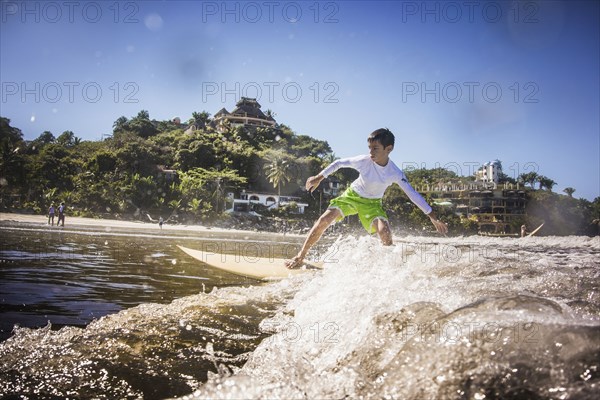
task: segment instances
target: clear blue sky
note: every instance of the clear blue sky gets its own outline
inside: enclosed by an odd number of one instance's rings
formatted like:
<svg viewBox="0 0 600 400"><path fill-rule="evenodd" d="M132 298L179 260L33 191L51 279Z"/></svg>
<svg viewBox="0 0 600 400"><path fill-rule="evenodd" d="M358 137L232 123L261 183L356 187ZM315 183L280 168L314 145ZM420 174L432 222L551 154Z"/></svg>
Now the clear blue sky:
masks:
<svg viewBox="0 0 600 400"><path fill-rule="evenodd" d="M400 166L447 167L466 175L485 162L500 158L509 177L533 170L558 182L555 192L570 186L576 189L575 196L591 200L600 195L599 1L483 1L461 2L427 1L236 2L208 1L94 1L54 2L1 0L0 70L2 86L1 115L8 118L31 140L47 129L56 136L68 129L85 140L99 140L102 134L112 133L112 123L120 116L132 117L145 108L153 119L190 118L193 111L205 110L213 114L223 107L231 111L240 95L258 98L264 109L274 110L277 120L300 133L328 141L339 158L366 152L366 135L378 127L388 127L396 134L397 144L391 158Z"/></svg>

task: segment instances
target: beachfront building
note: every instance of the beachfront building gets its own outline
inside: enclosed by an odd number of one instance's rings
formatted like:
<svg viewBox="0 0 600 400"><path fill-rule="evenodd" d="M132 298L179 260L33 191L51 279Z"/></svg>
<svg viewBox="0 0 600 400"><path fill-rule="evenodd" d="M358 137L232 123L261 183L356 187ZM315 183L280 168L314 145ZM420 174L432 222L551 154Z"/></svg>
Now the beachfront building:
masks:
<svg viewBox="0 0 600 400"><path fill-rule="evenodd" d="M496 160L486 163L480 168L475 172L475 180L482 182L488 182L499 183L500 174L502 173L502 166L500 161L496 159Z"/></svg>
<svg viewBox="0 0 600 400"><path fill-rule="evenodd" d="M501 235L518 235L520 227L525 216L525 211L527 203L527 195L523 188L517 183L490 183L479 181L465 183L453 183L449 182L444 184L416 186L415 189L423 195L431 198L433 203L439 206L451 208L455 214L463 218L467 218L477 222L480 234Z"/></svg>
<svg viewBox="0 0 600 400"><path fill-rule="evenodd" d="M227 130L228 125L233 127L238 126L269 127L276 127L277 123L276 122L270 113L266 114L261 110L261 106L255 98L249 98L243 97L236 103L236 107L232 112L228 112L224 107L214 115L213 123L219 133Z"/></svg>
<svg viewBox="0 0 600 400"><path fill-rule="evenodd" d="M329 196L333 198L333 197L337 197L340 193L342 188L342 186L339 180L334 176L330 176L326 178L322 184L323 189L322 189L324 194Z"/></svg>
<svg viewBox="0 0 600 400"><path fill-rule="evenodd" d="M253 212L255 209L255 205L263 206L270 209L294 205L297 207L296 213L303 214L308 205L307 203L303 203L299 197L273 194L256 192L246 192L245 190L240 193L239 198L235 198L234 193L227 193L229 208L226 212Z"/></svg>

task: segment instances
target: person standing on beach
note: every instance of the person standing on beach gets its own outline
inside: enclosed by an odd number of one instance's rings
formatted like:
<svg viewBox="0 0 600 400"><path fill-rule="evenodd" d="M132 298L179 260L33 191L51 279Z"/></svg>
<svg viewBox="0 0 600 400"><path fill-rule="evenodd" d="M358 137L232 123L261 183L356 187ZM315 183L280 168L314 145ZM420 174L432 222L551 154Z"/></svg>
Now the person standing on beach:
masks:
<svg viewBox="0 0 600 400"><path fill-rule="evenodd" d="M54 203L52 203L49 208L48 213L48 225L54 226L55 208Z"/></svg>
<svg viewBox="0 0 600 400"><path fill-rule="evenodd" d="M374 130L367 138L369 151L369 155L362 155L350 158L336 160L318 174L307 179L305 188L311 192L317 188L323 179L341 168L351 168L359 171L359 176L342 195L331 200L329 207L313 225L301 249L297 255L285 263L287 268L297 268L301 266L304 259L310 248L317 243L324 231L334 222L342 220L346 216L358 214L359 219L365 229L370 233L378 233L383 245L388 246L393 244L392 235L387 216L382 207L382 198L387 188L394 183L398 184L412 202L426 214L438 232L445 235L448 230L447 225L438 219L431 207L421 195L409 184L404 172L393 163L389 156L394 147L395 141L393 133L385 128Z"/></svg>
<svg viewBox="0 0 600 400"><path fill-rule="evenodd" d="M63 202L62 201L60 205L58 208L58 214L57 227L62 221L62 225L64 228L65 218L65 203Z"/></svg>

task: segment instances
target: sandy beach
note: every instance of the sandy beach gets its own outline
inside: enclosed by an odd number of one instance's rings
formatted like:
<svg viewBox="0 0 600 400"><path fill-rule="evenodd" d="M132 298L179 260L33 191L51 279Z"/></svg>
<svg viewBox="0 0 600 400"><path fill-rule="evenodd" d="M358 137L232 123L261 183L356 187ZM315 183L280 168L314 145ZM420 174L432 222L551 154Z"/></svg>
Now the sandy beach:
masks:
<svg viewBox="0 0 600 400"><path fill-rule="evenodd" d="M0 213L0 228L4 226L33 227L53 229L63 229L108 232L112 231L125 232L138 232L146 234L150 234L163 235L167 233L176 235L179 234L203 236L246 234L247 235L259 235L263 237L275 239L284 237L281 233L264 232L249 230L228 229L195 225L184 225L180 224L174 225L168 224L164 224L161 230L157 223L118 220L112 219L101 219L78 217L71 217L67 216L64 227L51 226L47 225L47 216L43 215L34 215L11 213ZM289 238L303 236L289 233L284 235Z"/></svg>

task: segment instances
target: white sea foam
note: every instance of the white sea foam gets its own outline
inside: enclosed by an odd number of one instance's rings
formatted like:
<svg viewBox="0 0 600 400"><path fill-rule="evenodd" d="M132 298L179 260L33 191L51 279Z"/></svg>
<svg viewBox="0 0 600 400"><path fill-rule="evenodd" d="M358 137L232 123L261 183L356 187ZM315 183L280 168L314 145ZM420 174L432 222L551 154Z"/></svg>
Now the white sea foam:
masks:
<svg viewBox="0 0 600 400"><path fill-rule="evenodd" d="M509 239L472 237L464 238L405 238L392 247L382 247L374 238L347 238L336 243L335 262L329 262L321 273L275 284L284 287L294 286L295 295L275 317L263 322L262 328L275 334L262 342L239 373L232 377L216 377L194 393L197 398L341 398L405 398L482 397L491 391L500 394L547 395L557 382L533 371L543 368L573 369L573 373L587 367L597 368L597 360L587 359L584 353L597 354L600 348L598 287L592 283L599 273L598 256L600 249L598 239L581 237ZM558 379L568 393L587 394L566 373ZM522 375L530 373L529 383L518 388ZM559 341L568 342L569 352L565 352ZM583 307L577 308L586 298L590 301Z"/></svg>
<svg viewBox="0 0 600 400"><path fill-rule="evenodd" d="M600 239L578 237L510 238L476 237L451 238L423 237L398 237L395 246L383 247L374 237L346 237L323 251L326 269L267 284L225 287L178 299L169 304L143 304L97 320L84 329L64 328L59 331L17 329L15 335L0 345L0 392L28 396L35 391L49 396L126 398L157 397L156 393L188 393L191 398L289 398L300 399L325 398L406 399L439 398L597 398L600 382L600 264ZM210 371L207 378L197 371Z"/></svg>

